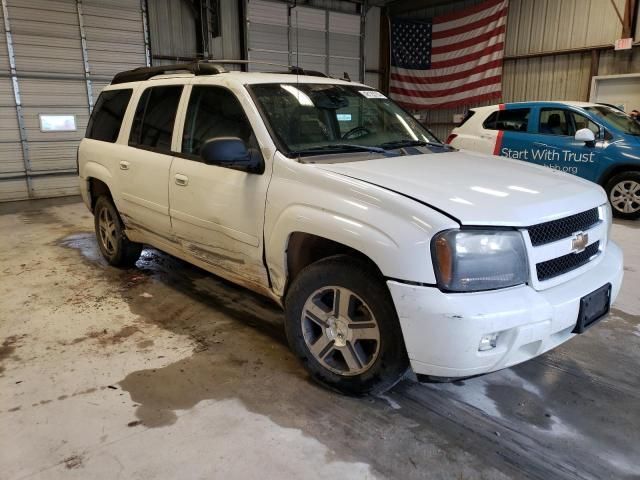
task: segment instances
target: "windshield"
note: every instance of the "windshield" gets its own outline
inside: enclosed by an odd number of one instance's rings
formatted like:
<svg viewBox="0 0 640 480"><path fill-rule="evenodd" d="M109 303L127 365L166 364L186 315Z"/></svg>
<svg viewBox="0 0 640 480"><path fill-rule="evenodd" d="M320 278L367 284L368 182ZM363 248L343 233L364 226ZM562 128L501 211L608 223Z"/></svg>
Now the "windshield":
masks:
<svg viewBox="0 0 640 480"><path fill-rule="evenodd" d="M385 152L390 149L428 145L442 146L436 137L423 127L410 115L379 92L362 86L302 83L298 84L254 84L250 88L282 150L288 155L315 155L340 152L359 151Z"/></svg>
<svg viewBox="0 0 640 480"><path fill-rule="evenodd" d="M640 136L640 124L624 112L608 106L593 106L591 107L585 107L585 110L592 114L596 118L608 124L612 127L625 134L636 135Z"/></svg>

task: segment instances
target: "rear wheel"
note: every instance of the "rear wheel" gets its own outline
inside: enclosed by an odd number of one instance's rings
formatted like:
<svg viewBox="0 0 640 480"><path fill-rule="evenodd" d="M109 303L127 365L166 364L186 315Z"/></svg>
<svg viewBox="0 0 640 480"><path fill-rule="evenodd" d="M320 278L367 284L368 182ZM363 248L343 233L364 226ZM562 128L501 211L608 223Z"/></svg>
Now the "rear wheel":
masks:
<svg viewBox="0 0 640 480"><path fill-rule="evenodd" d="M605 187L612 209L613 215L619 218L628 219L635 219L640 218L640 172L624 172L611 178Z"/></svg>
<svg viewBox="0 0 640 480"><path fill-rule="evenodd" d="M96 235L99 247L103 256L110 265L118 267L130 267L134 265L139 258L142 250L142 244L130 241L126 236L124 230L124 226L119 216L115 206L110 198L106 196L100 196L96 202L94 210L94 223Z"/></svg>
<svg viewBox="0 0 640 480"><path fill-rule="evenodd" d="M397 383L408 369L408 360L397 316L390 294L380 275L365 263L351 257L341 255L322 260L303 269L293 282L286 299L286 331L290 345L315 380L330 388L344 393L356 395L382 393Z"/></svg>

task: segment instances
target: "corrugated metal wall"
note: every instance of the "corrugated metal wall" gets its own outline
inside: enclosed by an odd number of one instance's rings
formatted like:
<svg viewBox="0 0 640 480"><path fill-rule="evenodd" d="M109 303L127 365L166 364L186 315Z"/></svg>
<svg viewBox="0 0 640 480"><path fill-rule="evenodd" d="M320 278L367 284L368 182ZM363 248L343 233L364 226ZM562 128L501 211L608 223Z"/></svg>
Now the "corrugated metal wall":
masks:
<svg viewBox="0 0 640 480"><path fill-rule="evenodd" d="M620 37L622 28L610 0L509 0L503 81L503 102L531 100L588 100L591 74L591 52L553 54L554 51L608 46ZM598 74L640 72L640 48L635 47L633 52L615 52L611 50L601 50ZM444 139L453 127L453 114L464 112L468 107L424 112L426 121L437 135ZM402 12L398 16L424 19L458 10L480 3L484 0L468 0L438 5L434 7ZM623 13L625 0L615 0L617 6ZM543 53L551 54L526 58L516 58L527 55L537 55ZM481 105L494 103L486 102Z"/></svg>
<svg viewBox="0 0 640 480"><path fill-rule="evenodd" d="M342 77L346 72L352 80L362 80L361 61L361 16L357 13L345 13L331 10L322 4L333 6L337 3L313 1L313 6L299 6L291 7L287 3L264 0L247 0L247 20L248 56L249 60L270 62L285 65L297 64L304 69L322 72L335 77ZM277 67L267 67L257 64L250 65L248 70L280 69ZM351 8L355 4L344 4Z"/></svg>
<svg viewBox="0 0 640 480"><path fill-rule="evenodd" d="M185 0L154 0L149 3L149 30L151 49L153 56L182 57L195 57L197 53L197 45L194 13ZM152 64L157 65L175 63L175 60L159 60L154 58Z"/></svg>
<svg viewBox="0 0 640 480"><path fill-rule="evenodd" d="M186 0L154 0L148 2L149 8L149 23L151 47L154 65L160 65L169 64L189 58L202 58L204 52L199 52L196 34L196 25L195 12ZM208 50L211 58L226 59L242 59L241 22L238 0L219 0L220 36L208 38ZM233 70L232 64L226 67Z"/></svg>
<svg viewBox="0 0 640 480"><path fill-rule="evenodd" d="M139 0L3 0L3 26L8 23L10 35L3 31L0 58L2 78L0 85L0 143L0 200L58 196L78 193L76 170L76 147L84 133L92 104L102 87L119 71L146 64L146 57L141 4ZM41 131L39 114L63 114L75 116L76 131ZM16 70L12 72L7 39L12 41ZM18 87L19 95L15 95L11 82Z"/></svg>

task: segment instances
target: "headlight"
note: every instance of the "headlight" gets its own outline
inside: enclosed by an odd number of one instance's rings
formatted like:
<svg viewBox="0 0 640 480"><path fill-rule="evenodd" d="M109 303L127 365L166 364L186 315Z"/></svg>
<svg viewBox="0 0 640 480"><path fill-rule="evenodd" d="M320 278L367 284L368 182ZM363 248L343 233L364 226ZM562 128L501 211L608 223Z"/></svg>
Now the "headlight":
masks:
<svg viewBox="0 0 640 480"><path fill-rule="evenodd" d="M457 292L488 290L507 287L525 283L528 278L528 272L526 252L522 235L517 231L481 230L450 230L437 234L432 241L432 253L438 285L445 290Z"/></svg>

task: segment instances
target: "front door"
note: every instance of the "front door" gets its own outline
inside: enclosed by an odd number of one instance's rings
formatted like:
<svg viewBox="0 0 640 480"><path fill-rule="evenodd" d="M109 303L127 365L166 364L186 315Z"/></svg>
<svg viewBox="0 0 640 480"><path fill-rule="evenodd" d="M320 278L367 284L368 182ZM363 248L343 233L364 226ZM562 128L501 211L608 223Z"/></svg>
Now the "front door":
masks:
<svg viewBox="0 0 640 480"><path fill-rule="evenodd" d="M238 99L229 89L217 86L194 85L191 90L182 131L181 154L172 164L169 183L170 209L173 231L186 253L209 265L220 275L234 281L264 288L269 285L262 255L265 202L270 170L269 161L264 174L254 174L213 165L207 165L200 159L200 150L205 141L217 137L239 137L250 147L257 148L257 143L250 124Z"/></svg>
<svg viewBox="0 0 640 480"><path fill-rule="evenodd" d="M601 130L599 126L580 113L564 108L550 107L539 110L537 134L532 135L531 159L534 163L579 176L590 180L595 181L598 173L598 158L602 150ZM575 139L575 131L585 128L593 130L596 140L591 146Z"/></svg>
<svg viewBox="0 0 640 480"><path fill-rule="evenodd" d="M172 232L169 214L169 196L167 187L172 160L171 147L174 124L183 85L164 85L145 89L140 96L129 136L129 148L123 148L119 150L117 170L121 187L121 204L119 210L127 226L168 238Z"/></svg>

